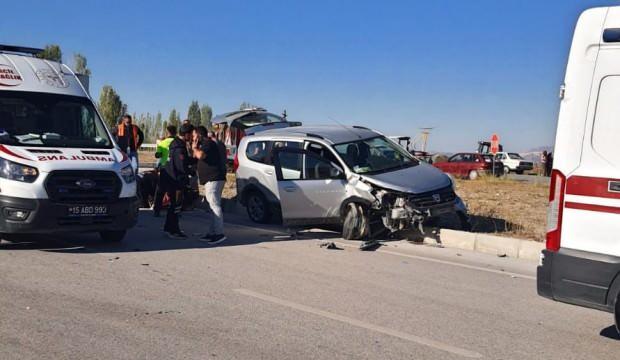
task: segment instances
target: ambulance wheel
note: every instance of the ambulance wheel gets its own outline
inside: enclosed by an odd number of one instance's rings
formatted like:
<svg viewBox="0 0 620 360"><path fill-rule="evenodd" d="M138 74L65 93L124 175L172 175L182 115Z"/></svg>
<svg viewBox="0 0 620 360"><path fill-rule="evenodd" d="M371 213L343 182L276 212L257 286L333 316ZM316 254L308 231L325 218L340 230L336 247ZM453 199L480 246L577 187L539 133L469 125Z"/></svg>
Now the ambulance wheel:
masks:
<svg viewBox="0 0 620 360"><path fill-rule="evenodd" d="M246 200L246 209L248 216L253 222L258 223L264 224L269 222L271 218L271 210L270 205L265 197L261 192L257 191L252 191L247 195Z"/></svg>
<svg viewBox="0 0 620 360"><path fill-rule="evenodd" d="M124 238L126 236L126 232L127 231L124 230L120 231L103 231L98 234L100 234L100 238L105 242L121 242Z"/></svg>
<svg viewBox="0 0 620 360"><path fill-rule="evenodd" d="M510 172L510 168L508 166L504 166L504 175L508 175Z"/></svg>
<svg viewBox="0 0 620 360"><path fill-rule="evenodd" d="M473 170L469 172L468 176L469 180L475 180L477 179L479 174L478 173L476 170Z"/></svg>
<svg viewBox="0 0 620 360"><path fill-rule="evenodd" d="M349 203L346 208L343 220L342 237L347 240L359 240L366 236L368 229L368 217L361 205L354 203Z"/></svg>

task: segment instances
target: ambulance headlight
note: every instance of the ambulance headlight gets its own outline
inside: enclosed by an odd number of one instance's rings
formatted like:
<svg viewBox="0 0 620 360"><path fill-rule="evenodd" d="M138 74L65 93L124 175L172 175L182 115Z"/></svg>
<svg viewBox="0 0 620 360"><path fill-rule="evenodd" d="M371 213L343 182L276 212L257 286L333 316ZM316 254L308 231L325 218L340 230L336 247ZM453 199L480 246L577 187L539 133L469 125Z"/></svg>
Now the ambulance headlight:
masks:
<svg viewBox="0 0 620 360"><path fill-rule="evenodd" d="M39 174L37 169L33 167L17 163L4 159L0 158L0 177L5 179L31 183L37 179Z"/></svg>
<svg viewBox="0 0 620 360"><path fill-rule="evenodd" d="M135 176L133 168L131 165L129 165L121 169L120 174L126 183L133 183L135 180Z"/></svg>

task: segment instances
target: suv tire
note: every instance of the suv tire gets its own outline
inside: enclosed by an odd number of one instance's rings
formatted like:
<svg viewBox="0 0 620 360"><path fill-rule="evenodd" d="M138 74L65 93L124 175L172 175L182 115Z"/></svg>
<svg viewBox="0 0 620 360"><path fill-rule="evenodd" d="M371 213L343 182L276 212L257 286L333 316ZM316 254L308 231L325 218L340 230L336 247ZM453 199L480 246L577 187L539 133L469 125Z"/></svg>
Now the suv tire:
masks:
<svg viewBox="0 0 620 360"><path fill-rule="evenodd" d="M270 205L263 194L258 191L250 191L246 196L246 209L248 216L253 222L258 223L264 224L269 222L271 218L271 210Z"/></svg>
<svg viewBox="0 0 620 360"><path fill-rule="evenodd" d="M342 238L348 240L357 240L361 239L367 235L369 219L362 206L355 203L349 203L343 218Z"/></svg>
<svg viewBox="0 0 620 360"><path fill-rule="evenodd" d="M100 234L100 238L105 242L110 242L117 243L123 241L123 240L126 235L127 231L125 230L121 230L119 231L103 231L98 234Z"/></svg>
<svg viewBox="0 0 620 360"><path fill-rule="evenodd" d="M619 293L615 302L614 312L615 324L616 330L619 336L620 336L620 293Z"/></svg>

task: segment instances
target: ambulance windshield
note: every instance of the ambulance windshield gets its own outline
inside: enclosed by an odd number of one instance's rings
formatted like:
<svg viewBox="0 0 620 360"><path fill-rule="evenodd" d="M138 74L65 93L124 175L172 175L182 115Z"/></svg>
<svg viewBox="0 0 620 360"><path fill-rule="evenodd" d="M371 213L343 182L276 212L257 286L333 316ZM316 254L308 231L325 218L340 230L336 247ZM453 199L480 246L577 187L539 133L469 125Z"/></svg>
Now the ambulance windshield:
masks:
<svg viewBox="0 0 620 360"><path fill-rule="evenodd" d="M91 148L112 148L113 144L106 131L103 123L97 114L91 102L86 98L56 94L14 91L0 91L0 144L19 145L38 147L68 147Z"/></svg>

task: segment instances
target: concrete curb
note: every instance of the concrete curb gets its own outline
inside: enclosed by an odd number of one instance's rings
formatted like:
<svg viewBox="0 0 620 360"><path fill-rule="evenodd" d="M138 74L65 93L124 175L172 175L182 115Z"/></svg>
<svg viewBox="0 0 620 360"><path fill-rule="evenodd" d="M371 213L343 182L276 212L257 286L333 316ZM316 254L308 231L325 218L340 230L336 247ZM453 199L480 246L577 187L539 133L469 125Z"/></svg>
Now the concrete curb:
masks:
<svg viewBox="0 0 620 360"><path fill-rule="evenodd" d="M462 249L501 256L505 255L509 257L538 261L541 253L545 246L544 243L528 240L476 233L446 229L441 229L438 237L425 237L424 243L433 245L440 244L445 247ZM222 199L222 206L225 213L234 213L240 215L245 214L245 208L238 203L235 199Z"/></svg>
<svg viewBox="0 0 620 360"><path fill-rule="evenodd" d="M441 229L439 237L435 238L428 237L423 241L428 244L440 244L446 247L463 249L500 256L504 255L510 257L532 260L538 261L541 252L545 247L544 243L521 239L497 236L485 234L451 230L447 229Z"/></svg>

